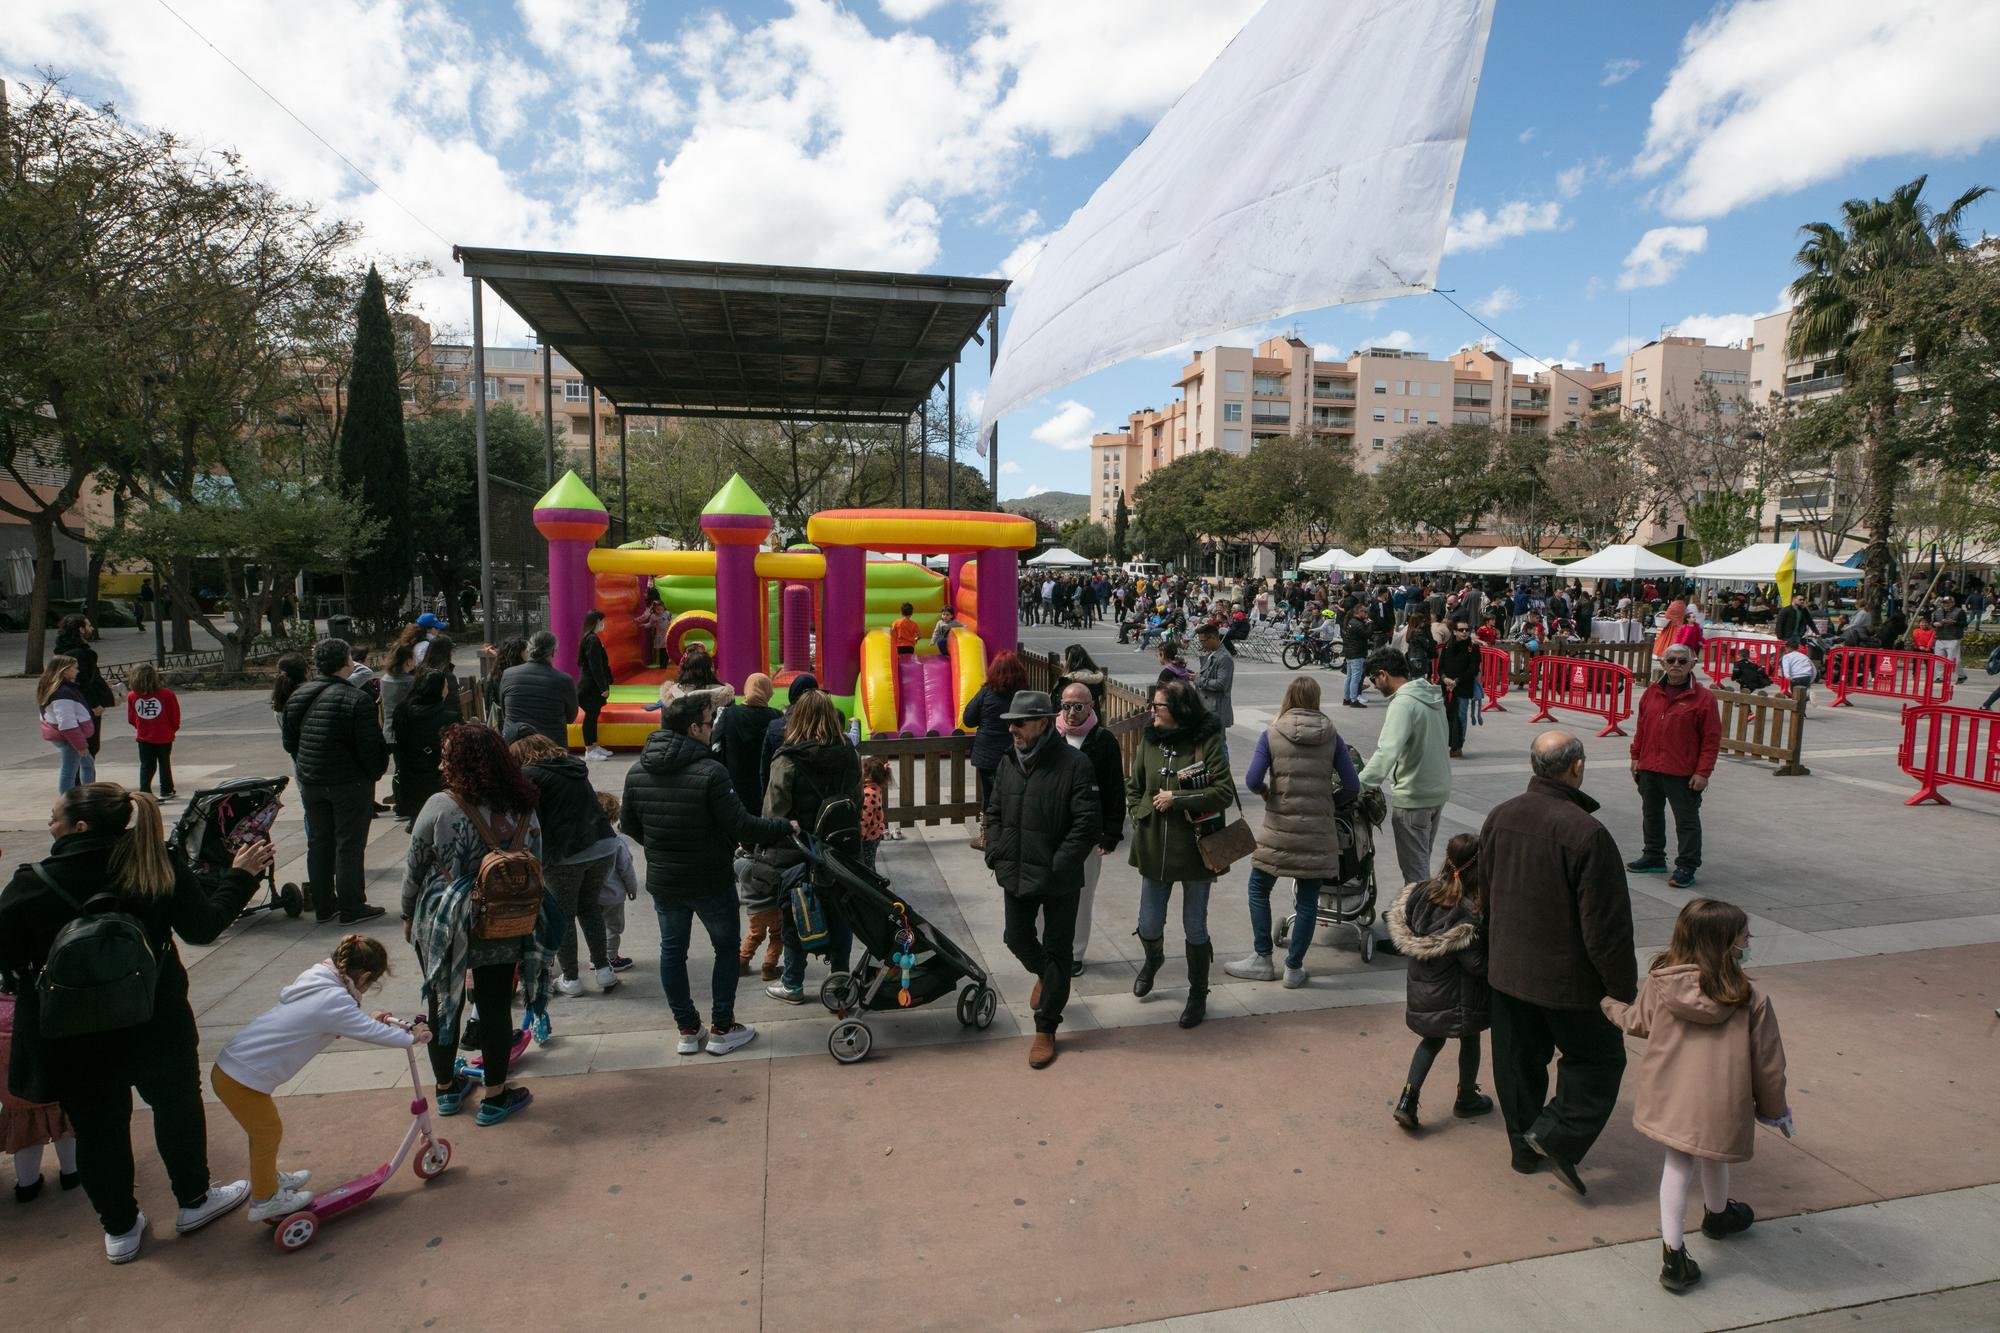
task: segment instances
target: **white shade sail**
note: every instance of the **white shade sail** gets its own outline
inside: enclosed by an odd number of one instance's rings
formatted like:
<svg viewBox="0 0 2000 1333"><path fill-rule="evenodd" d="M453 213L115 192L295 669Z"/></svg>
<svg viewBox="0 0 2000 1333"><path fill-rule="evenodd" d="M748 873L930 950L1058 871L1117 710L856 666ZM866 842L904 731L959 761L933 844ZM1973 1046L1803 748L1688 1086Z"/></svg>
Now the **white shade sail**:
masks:
<svg viewBox="0 0 2000 1333"><path fill-rule="evenodd" d="M1381 547L1370 548L1359 555L1338 562L1338 567L1342 572L1364 574L1401 573L1405 567L1404 562Z"/></svg>
<svg viewBox="0 0 2000 1333"><path fill-rule="evenodd" d="M1299 567L1302 571L1315 572L1330 572L1339 568L1341 562L1353 559L1352 555L1343 548L1334 547L1318 556L1304 562Z"/></svg>
<svg viewBox="0 0 2000 1333"><path fill-rule="evenodd" d="M1493 0L1269 0L1016 280L1008 322L981 412L981 449L1000 416L1107 365L1294 312L1429 291L1435 282L1493 12Z"/></svg>
<svg viewBox="0 0 2000 1333"><path fill-rule="evenodd" d="M1469 561L1457 572L1481 576L1522 577L1553 574L1559 572L1558 567L1514 545L1497 548Z"/></svg>
<svg viewBox="0 0 2000 1333"><path fill-rule="evenodd" d="M1471 562L1472 557L1455 547L1444 547L1405 564L1405 572L1447 572L1459 570Z"/></svg>
<svg viewBox="0 0 2000 1333"><path fill-rule="evenodd" d="M1067 548L1055 547L1027 561L1027 565L1033 567L1088 567L1092 562Z"/></svg>
<svg viewBox="0 0 2000 1333"><path fill-rule="evenodd" d="M1690 576L1697 580L1719 582L1776 583L1778 562L1790 548L1790 543L1757 543L1733 554L1694 568ZM1859 570L1833 563L1802 549L1798 552L1794 577L1795 584L1810 584L1856 580L1862 576Z"/></svg>
<svg viewBox="0 0 2000 1333"><path fill-rule="evenodd" d="M1630 579L1686 575L1688 567L1636 544L1611 545L1594 554L1561 567L1559 572L1566 577L1596 579Z"/></svg>

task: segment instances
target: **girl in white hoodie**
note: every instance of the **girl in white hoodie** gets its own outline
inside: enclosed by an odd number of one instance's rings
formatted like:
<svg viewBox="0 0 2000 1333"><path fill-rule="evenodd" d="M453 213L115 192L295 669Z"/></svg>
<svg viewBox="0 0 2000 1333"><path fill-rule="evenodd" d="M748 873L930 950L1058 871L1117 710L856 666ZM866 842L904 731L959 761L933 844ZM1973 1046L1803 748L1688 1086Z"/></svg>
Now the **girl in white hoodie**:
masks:
<svg viewBox="0 0 2000 1333"><path fill-rule="evenodd" d="M351 933L342 938L330 959L312 965L281 993L280 1002L237 1032L219 1053L210 1080L216 1095L248 1135L252 1202L250 1220L262 1222L298 1210L314 1197L303 1188L311 1172L279 1173L276 1163L284 1128L270 1093L295 1076L338 1035L383 1046L407 1047L430 1038L428 1030L420 1026L413 1032L388 1023L386 1012L372 1016L363 1010L359 999L389 972L386 949L378 940Z"/></svg>

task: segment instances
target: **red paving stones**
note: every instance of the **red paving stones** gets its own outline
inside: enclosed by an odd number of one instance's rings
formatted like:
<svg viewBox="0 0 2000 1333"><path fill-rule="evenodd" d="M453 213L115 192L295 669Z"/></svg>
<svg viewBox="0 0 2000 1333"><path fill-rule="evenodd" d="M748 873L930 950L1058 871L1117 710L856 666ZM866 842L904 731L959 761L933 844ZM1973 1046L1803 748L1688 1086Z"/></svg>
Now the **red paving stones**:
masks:
<svg viewBox="0 0 2000 1333"><path fill-rule="evenodd" d="M444 1124L457 1149L451 1170L427 1188L407 1172L369 1207L329 1225L308 1250L287 1257L239 1215L177 1240L158 1162L142 1151L142 1197L155 1218L145 1255L124 1270L105 1266L92 1216L78 1193L0 1212L0 1303L48 1321L200 1328L233 1306L269 1319L333 1318L398 1328L491 1328L504 1321L655 1317L685 1328L1092 1328L1642 1239L1655 1230L1658 1154L1620 1111L1584 1168L1590 1199L1578 1202L1547 1175L1514 1176L1497 1119L1462 1123L1448 1116L1451 1057L1440 1060L1426 1131L1411 1140L1387 1118L1412 1043L1399 1008L1380 1005L1209 1023L1193 1033L1153 1026L1077 1034L1046 1073L1025 1068L1026 1041L896 1050L849 1069L816 1057L541 1080L532 1110L499 1128L477 1130L469 1114ZM1781 967L1763 974L1788 1040L1799 1141L1759 1133L1757 1160L1738 1171L1732 1190L1770 1217L2000 1180L1990 1134L2000 1066L1992 1057L2000 945ZM284 1098L289 1165L311 1165L326 1183L379 1161L403 1129L401 1095L369 1092ZM240 1133L212 1107L210 1135L218 1179L243 1170Z"/></svg>

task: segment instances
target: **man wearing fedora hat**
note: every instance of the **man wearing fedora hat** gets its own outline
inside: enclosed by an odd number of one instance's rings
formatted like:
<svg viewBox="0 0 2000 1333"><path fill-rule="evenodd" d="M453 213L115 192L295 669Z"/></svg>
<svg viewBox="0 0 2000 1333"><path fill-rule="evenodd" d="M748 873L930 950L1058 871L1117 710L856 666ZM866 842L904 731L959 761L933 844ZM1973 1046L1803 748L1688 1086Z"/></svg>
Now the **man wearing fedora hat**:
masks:
<svg viewBox="0 0 2000 1333"><path fill-rule="evenodd" d="M1005 943L1036 979L1031 997L1036 1031L1028 1063L1038 1070L1056 1057L1055 1037L1070 990L1072 956L1086 860L1101 834L1095 770L1079 749L1072 748L1052 725L1056 710L1046 691L1017 691L1005 715L1012 745L998 767L988 792L986 861L1005 893Z"/></svg>

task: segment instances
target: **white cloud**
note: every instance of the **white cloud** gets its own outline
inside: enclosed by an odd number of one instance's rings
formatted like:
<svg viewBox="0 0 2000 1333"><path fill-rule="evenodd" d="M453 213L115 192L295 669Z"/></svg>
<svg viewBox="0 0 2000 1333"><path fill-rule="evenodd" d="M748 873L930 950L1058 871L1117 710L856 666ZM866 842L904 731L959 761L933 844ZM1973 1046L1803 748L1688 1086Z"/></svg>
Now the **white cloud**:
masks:
<svg viewBox="0 0 2000 1333"><path fill-rule="evenodd" d="M1642 67L1644 62L1635 58L1622 57L1606 61L1604 65L1600 85L1607 87L1621 83L1630 77Z"/></svg>
<svg viewBox="0 0 2000 1333"><path fill-rule="evenodd" d="M1031 484L1025 489L1021 498L1031 498L1052 491L1051 487L1038 484Z"/></svg>
<svg viewBox="0 0 2000 1333"><path fill-rule="evenodd" d="M1491 318L1514 308L1518 303L1518 293L1509 286L1502 285L1493 289L1486 297L1473 307L1483 316Z"/></svg>
<svg viewBox="0 0 2000 1333"><path fill-rule="evenodd" d="M1581 340L1573 339L1566 344L1565 351L1565 361L1578 363L1582 351Z"/></svg>
<svg viewBox="0 0 2000 1333"><path fill-rule="evenodd" d="M884 15L895 21L906 23L920 20L944 5L948 0L879 0L879 7Z"/></svg>
<svg viewBox="0 0 2000 1333"><path fill-rule="evenodd" d="M1773 304L1769 313L1792 309L1795 303L1788 283L1780 288L1776 294Z"/></svg>
<svg viewBox="0 0 2000 1333"><path fill-rule="evenodd" d="M1060 450L1081 451L1089 448L1092 435L1100 431L1093 410L1076 400L1065 400L1058 404L1053 415L1030 432L1033 440Z"/></svg>
<svg viewBox="0 0 2000 1333"><path fill-rule="evenodd" d="M1618 282L1620 291L1664 285L1678 273L1689 256L1702 253L1706 248L1707 230L1705 226L1653 228L1645 233L1626 256Z"/></svg>
<svg viewBox="0 0 2000 1333"><path fill-rule="evenodd" d="M1019 461L1007 460L1000 464L998 470L1000 475L1007 476L1020 475L1024 470Z"/></svg>
<svg viewBox="0 0 2000 1333"><path fill-rule="evenodd" d="M1405 329L1398 328L1386 333L1357 341L1357 348L1393 348L1411 351L1417 339L1412 333Z"/></svg>
<svg viewBox="0 0 2000 1333"><path fill-rule="evenodd" d="M1605 357L1607 363L1614 365L1632 351L1645 345L1648 340L1635 336L1626 336L1616 339L1607 349Z"/></svg>
<svg viewBox="0 0 2000 1333"><path fill-rule="evenodd" d="M1581 190L1588 176L1589 168L1584 164L1579 163L1558 173L1556 180L1557 191L1565 198L1574 198Z"/></svg>
<svg viewBox="0 0 2000 1333"><path fill-rule="evenodd" d="M970 388L960 394L960 414L977 423L981 417L985 400L985 392L983 388Z"/></svg>
<svg viewBox="0 0 2000 1333"><path fill-rule="evenodd" d="M994 270L984 276L1001 277L1017 281L1025 277L1031 270L1050 240L1050 234L1039 234L1026 237L1016 245Z"/></svg>
<svg viewBox="0 0 2000 1333"><path fill-rule="evenodd" d="M1321 362L1345 361L1337 345L1322 342L1314 344L1312 351L1315 360Z"/></svg>
<svg viewBox="0 0 2000 1333"><path fill-rule="evenodd" d="M1992 87L1993 52L2000 49L2000 5L1959 0L1910 0L1888 7L1869 0L1739 0L1689 30L1677 63L1652 107L1646 142L1633 167L1642 177L1676 169L1660 193L1667 214L1688 219L1718 216L1750 202L1833 178L1864 161L1893 155L1967 155L2000 136L2000 101Z"/></svg>
<svg viewBox="0 0 2000 1333"><path fill-rule="evenodd" d="M1734 313L1719 315L1701 314L1685 316L1673 326L1672 331L1677 336L1698 337L1711 344L1727 344L1745 341L1751 337L1754 321L1759 315L1746 313Z"/></svg>
<svg viewBox="0 0 2000 1333"><path fill-rule="evenodd" d="M1010 227L1016 236L1027 236L1037 231L1042 225L1041 215L1038 210L1030 208L1014 219Z"/></svg>
<svg viewBox="0 0 2000 1333"><path fill-rule="evenodd" d="M1559 202L1552 201L1531 204L1525 201L1511 201L1503 204L1490 215L1483 209L1473 209L1452 219L1447 232L1444 248L1446 254L1492 249L1510 238L1532 233L1559 230L1565 226Z"/></svg>
<svg viewBox="0 0 2000 1333"><path fill-rule="evenodd" d="M1535 135L1536 131L1534 127L1530 126L1519 132L1517 136L1517 142L1523 144L1531 142Z"/></svg>

